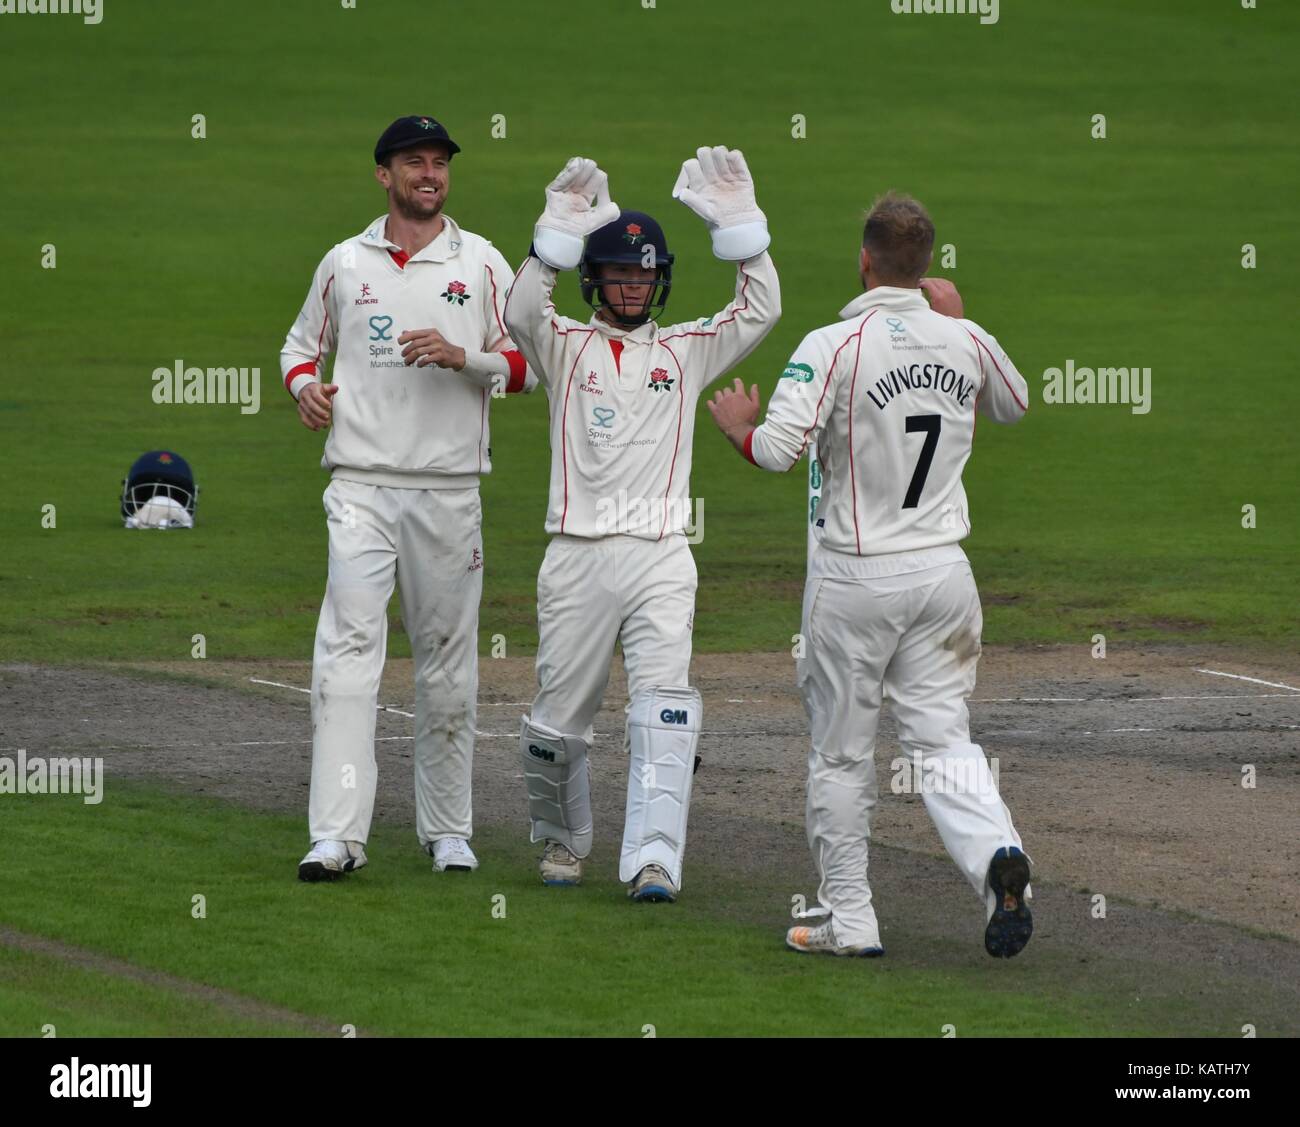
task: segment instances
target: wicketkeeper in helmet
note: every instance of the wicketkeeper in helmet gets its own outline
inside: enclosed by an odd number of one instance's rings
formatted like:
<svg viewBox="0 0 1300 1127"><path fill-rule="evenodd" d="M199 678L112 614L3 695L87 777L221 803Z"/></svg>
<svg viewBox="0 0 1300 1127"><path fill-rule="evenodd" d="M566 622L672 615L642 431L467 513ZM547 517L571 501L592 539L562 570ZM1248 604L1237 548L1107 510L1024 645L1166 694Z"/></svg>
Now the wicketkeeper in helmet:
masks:
<svg viewBox="0 0 1300 1127"><path fill-rule="evenodd" d="M540 868L545 884L578 884L594 838L587 758L616 643L621 640L628 681L626 747L631 757L619 874L634 901L673 901L681 886L687 818L701 722L701 696L688 682L697 573L685 534L692 514L689 487L696 402L705 388L748 356L780 318L780 298L767 225L741 152L702 147L683 167L672 193L708 223L715 255L737 266L735 299L715 315L665 328L656 324L670 293L674 260L659 223L643 212L621 211L609 198L606 174L591 159L573 158L546 189L546 208L535 229L533 249L515 279L504 312L507 330L548 392L552 458L546 531L553 535L538 578L538 695L522 724L521 745L533 840L545 842ZM594 314L586 324L558 315L550 299L558 271L576 269Z"/></svg>

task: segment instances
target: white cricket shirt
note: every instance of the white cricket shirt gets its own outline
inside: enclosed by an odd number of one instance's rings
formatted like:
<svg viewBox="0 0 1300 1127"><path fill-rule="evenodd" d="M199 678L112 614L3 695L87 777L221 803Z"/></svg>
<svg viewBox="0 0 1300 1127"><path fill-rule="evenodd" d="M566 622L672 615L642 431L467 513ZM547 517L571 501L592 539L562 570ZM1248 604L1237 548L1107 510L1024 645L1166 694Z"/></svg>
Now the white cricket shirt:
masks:
<svg viewBox="0 0 1300 1127"><path fill-rule="evenodd" d="M810 332L793 354L770 400L765 421L747 439L746 454L757 466L784 472L799 460L810 441L815 441L823 470L823 488L815 522L822 551L860 557L916 551L960 542L971 530L961 474L971 452L977 411L1001 423L1017 422L1028 408L1027 384L997 341L974 322L934 313L920 290L876 286L842 309L839 322Z"/></svg>
<svg viewBox="0 0 1300 1127"><path fill-rule="evenodd" d="M536 383L511 343L502 318L505 296L512 274L502 255L484 238L462 230L447 216L439 236L410 257L385 236L386 215L379 217L362 233L333 247L319 264L305 304L289 334L280 357L286 387L296 398L306 383L321 379L326 356L336 353L329 382L339 384L321 465L337 477L380 485L416 488L460 488L477 486L479 475L490 472L488 408L495 376L507 392L530 390ZM465 371L405 365L397 339L403 331L433 327L468 354Z"/></svg>
<svg viewBox="0 0 1300 1127"><path fill-rule="evenodd" d="M546 532L591 538L623 534L654 540L685 531L693 516L689 487L696 405L706 387L749 355L780 318L780 291L775 268L767 252L738 264L734 300L713 316L664 328L651 322L627 331L593 317L585 324L557 314L551 300L557 272L533 256L522 265L510 291L504 315L508 331L549 395L551 466Z"/></svg>

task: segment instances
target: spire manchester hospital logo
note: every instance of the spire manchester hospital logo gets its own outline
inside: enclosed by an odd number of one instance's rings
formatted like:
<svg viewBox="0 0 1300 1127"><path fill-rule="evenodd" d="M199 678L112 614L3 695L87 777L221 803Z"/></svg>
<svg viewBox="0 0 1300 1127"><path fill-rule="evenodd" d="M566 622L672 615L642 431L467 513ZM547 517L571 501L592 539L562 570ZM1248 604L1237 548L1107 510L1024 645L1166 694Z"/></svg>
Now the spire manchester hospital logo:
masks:
<svg viewBox="0 0 1300 1127"><path fill-rule="evenodd" d="M457 279L448 283L447 288L440 296L452 304L463 306L470 297L465 284Z"/></svg>

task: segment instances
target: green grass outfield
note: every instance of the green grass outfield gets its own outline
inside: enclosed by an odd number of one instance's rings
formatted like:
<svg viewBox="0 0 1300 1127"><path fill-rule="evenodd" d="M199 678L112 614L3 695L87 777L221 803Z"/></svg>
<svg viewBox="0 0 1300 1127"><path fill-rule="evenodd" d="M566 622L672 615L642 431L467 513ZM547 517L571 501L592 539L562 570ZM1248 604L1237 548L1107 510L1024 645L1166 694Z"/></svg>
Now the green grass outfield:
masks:
<svg viewBox="0 0 1300 1127"><path fill-rule="evenodd" d="M669 314L682 319L713 312L730 297L732 271L711 258L703 225L668 195L680 163L698 144L723 142L746 150L772 227L785 317L741 373L769 393L796 343L854 296L861 211L882 188L909 189L930 205L971 315L1000 337L1032 385L1031 415L1014 430L982 423L968 480L975 532L966 543L987 602L989 642L1175 637L1277 644L1297 630L1295 423L1300 411L1292 334L1300 235L1293 210L1300 162L1294 80L1300 7L1270 2L1246 11L1234 0L1005 0L994 26L970 16L895 16L886 0L698 0L463 3L365 0L354 11L321 0L165 4L107 2L100 26L71 17L4 16L0 32L0 472L0 659L181 658L201 632L213 657L306 656L326 575L319 436L303 429L279 383L277 353L322 253L384 210L368 154L381 128L400 112L434 112L459 141L449 213L520 261L550 176L575 152L600 158L618 202L659 213L679 261ZM780 650L797 628L804 555L804 471L767 476L738 460L700 409L693 486L706 511L695 644L704 651ZM487 567L481 637L504 634L513 653L532 649L548 458L543 397L493 405L495 473L483 484ZM196 531L168 536L125 536L116 514L118 482L137 453L173 446L195 465L203 493ZM263 410L153 405L151 371L179 359L193 365L261 367ZM1153 368L1152 411L1136 416L1123 406L1044 406L1041 373L1066 363ZM561 308L580 313L575 281L561 281ZM1258 269L1240 268L1242 244L1258 246ZM1108 139L1090 139L1094 113L1107 115ZM207 140L190 139L194 113L207 115ZM43 244L57 246L57 270L40 269ZM792 115L806 115L807 139L791 139ZM492 114L505 114L507 138L491 139ZM57 506L57 528L40 528L44 504ZM1258 528L1240 527L1244 504L1256 505Z"/></svg>
<svg viewBox="0 0 1300 1127"><path fill-rule="evenodd" d="M201 983L314 1020L322 1035L353 1024L360 1035L587 1035L641 1037L649 1024L657 1035L938 1036L948 1023L961 1035L1222 1035L1223 1018L1185 997L1144 989L1141 1004L1108 977L1104 958L1081 979L1073 958L1036 949L1013 963L994 963L983 953L975 910L970 934L891 949L883 960L807 958L784 950L781 935L790 922L780 894L696 864L681 902L672 906L629 905L607 849L580 890L545 889L537 880L533 846L501 830L478 834L474 842L484 867L472 875L434 875L408 830L380 825L369 843L370 866L335 885L306 885L293 876L302 841L300 818L249 813L235 805L119 782L110 801L87 807L78 796L7 798L1 823L8 852L0 924L170 976L158 985L123 981L112 969L88 970L0 945L0 1036L39 1036L42 1025L54 1024L59 1036L140 1035L303 1034L303 1024L192 998L176 982ZM1167 986L1182 970L1124 967ZM192 916L193 896L204 896L206 918Z"/></svg>

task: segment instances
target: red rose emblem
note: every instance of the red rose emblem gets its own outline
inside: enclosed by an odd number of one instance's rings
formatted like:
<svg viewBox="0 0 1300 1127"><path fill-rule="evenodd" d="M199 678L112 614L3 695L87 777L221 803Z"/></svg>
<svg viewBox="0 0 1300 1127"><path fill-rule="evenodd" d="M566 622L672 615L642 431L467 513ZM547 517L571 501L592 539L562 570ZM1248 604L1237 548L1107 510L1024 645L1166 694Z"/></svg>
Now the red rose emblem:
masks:
<svg viewBox="0 0 1300 1127"><path fill-rule="evenodd" d="M674 381L670 378L667 370L663 368L656 368L651 371L650 376L649 388L657 393L663 391L667 391L671 392Z"/></svg>
<svg viewBox="0 0 1300 1127"><path fill-rule="evenodd" d="M452 304L463 306L469 298L466 284L458 280L448 282L446 290L440 296Z"/></svg>

